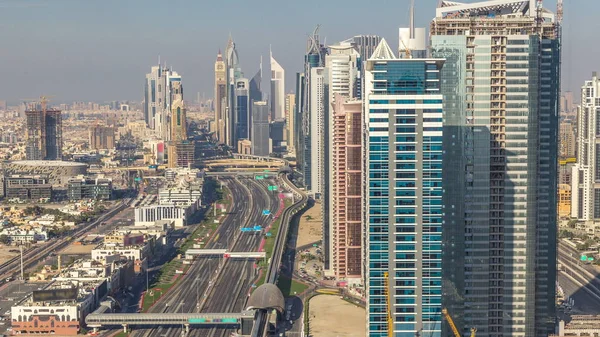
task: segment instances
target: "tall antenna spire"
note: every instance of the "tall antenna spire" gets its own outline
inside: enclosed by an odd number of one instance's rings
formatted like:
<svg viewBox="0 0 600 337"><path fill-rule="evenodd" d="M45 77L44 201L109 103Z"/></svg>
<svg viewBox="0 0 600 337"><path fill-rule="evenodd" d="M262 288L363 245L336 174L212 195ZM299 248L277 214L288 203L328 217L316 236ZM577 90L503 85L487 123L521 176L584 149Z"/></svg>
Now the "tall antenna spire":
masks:
<svg viewBox="0 0 600 337"><path fill-rule="evenodd" d="M259 64L260 74L261 79L262 81L263 73L263 57L261 54L260 59L260 66Z"/></svg>
<svg viewBox="0 0 600 337"><path fill-rule="evenodd" d="M410 39L414 39L415 38L414 15L415 9L414 4L414 0L411 0L410 15Z"/></svg>

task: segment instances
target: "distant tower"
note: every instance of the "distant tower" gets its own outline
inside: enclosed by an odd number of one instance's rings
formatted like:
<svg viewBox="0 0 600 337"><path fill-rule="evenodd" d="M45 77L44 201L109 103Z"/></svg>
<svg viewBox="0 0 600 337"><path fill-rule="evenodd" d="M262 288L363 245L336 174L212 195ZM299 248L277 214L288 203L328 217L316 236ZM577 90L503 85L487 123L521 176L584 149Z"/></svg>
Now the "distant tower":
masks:
<svg viewBox="0 0 600 337"><path fill-rule="evenodd" d="M271 120L280 120L284 118L285 105L285 70L281 66L273 57L272 52L270 53L271 77Z"/></svg>
<svg viewBox="0 0 600 337"><path fill-rule="evenodd" d="M414 28L414 13L415 9L413 0L411 4L410 13L410 28L399 28L399 58L424 58L427 56L426 37L426 32L425 28Z"/></svg>
<svg viewBox="0 0 600 337"><path fill-rule="evenodd" d="M42 98L41 106L37 106L25 111L26 119L26 133L27 137L26 148L26 160L62 160L62 115L60 110L50 109L46 109L46 100Z"/></svg>
<svg viewBox="0 0 600 337"><path fill-rule="evenodd" d="M186 109L183 101L180 95L176 95L171 108L170 132L171 130L168 155L169 155L169 167L188 167L194 164L194 141L187 141Z"/></svg>
<svg viewBox="0 0 600 337"><path fill-rule="evenodd" d="M179 141L186 140L187 138L186 113L186 109L183 102L181 95L176 95L173 103L171 109L171 140L176 142Z"/></svg>
<svg viewBox="0 0 600 337"><path fill-rule="evenodd" d="M219 143L224 143L225 125L225 112L227 92L227 84L225 63L222 56L221 51L219 51L214 67L215 73L215 94L214 98L215 114L215 123L214 121L216 138Z"/></svg>

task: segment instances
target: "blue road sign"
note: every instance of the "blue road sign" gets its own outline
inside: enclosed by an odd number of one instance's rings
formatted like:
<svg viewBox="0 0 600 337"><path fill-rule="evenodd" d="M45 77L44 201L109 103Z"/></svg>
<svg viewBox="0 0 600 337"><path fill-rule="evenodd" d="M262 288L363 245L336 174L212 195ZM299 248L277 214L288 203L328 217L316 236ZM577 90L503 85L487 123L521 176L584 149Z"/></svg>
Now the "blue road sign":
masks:
<svg viewBox="0 0 600 337"><path fill-rule="evenodd" d="M271 237L272 235L269 231L267 234L266 232L266 237Z"/></svg>
<svg viewBox="0 0 600 337"><path fill-rule="evenodd" d="M254 226L254 228L252 228L256 231L258 231L262 230L262 227L260 226Z"/></svg>
<svg viewBox="0 0 600 337"><path fill-rule="evenodd" d="M270 215L271 214L270 210L263 210L262 214L265 215Z"/></svg>
<svg viewBox="0 0 600 337"><path fill-rule="evenodd" d="M248 227L242 227L241 230L243 232L248 232L252 230L252 228Z"/></svg>

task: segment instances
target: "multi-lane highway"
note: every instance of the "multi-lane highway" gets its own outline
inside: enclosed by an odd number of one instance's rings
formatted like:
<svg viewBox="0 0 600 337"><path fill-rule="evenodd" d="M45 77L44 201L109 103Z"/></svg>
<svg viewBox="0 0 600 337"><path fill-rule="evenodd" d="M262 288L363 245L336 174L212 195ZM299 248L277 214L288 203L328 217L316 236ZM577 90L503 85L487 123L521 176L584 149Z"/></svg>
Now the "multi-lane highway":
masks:
<svg viewBox="0 0 600 337"><path fill-rule="evenodd" d="M164 312L240 312L243 308L249 290L256 276L255 261L233 260L211 257L197 257L179 283L156 303L149 311L157 313ZM245 252L258 250L262 236L260 232L242 232L239 227L253 227L257 225L264 226L273 219L269 216L263 215L263 209L269 209L274 215L280 206L277 194L267 191L268 184L274 184L272 180L256 181L249 178L223 178L221 180L231 193L232 199L231 209L205 247L211 249L226 249L233 251ZM182 327L160 327L153 329L143 329L135 330L133 336L177 336L182 334ZM188 336L227 336L231 331L220 328L218 329L190 330Z"/></svg>
<svg viewBox="0 0 600 337"><path fill-rule="evenodd" d="M574 308L574 312L578 313L593 314L600 314L600 283L599 272L594 266L585 264L579 260L579 252L561 241L559 241L558 253L558 261L561 265L561 269L558 273L558 280L565 293L565 297L573 298L575 302Z"/></svg>

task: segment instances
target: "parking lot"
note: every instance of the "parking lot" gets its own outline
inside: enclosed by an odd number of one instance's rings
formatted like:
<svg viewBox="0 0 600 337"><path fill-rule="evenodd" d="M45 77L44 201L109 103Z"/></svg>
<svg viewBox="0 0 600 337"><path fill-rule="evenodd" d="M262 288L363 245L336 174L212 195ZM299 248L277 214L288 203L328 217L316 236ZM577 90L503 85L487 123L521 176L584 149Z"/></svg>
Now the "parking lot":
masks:
<svg viewBox="0 0 600 337"><path fill-rule="evenodd" d="M0 288L0 318L1 316L0 325L0 333L6 333L6 329L10 327L10 308L28 295L34 290L43 289L49 282L30 282L24 283L20 281L13 281Z"/></svg>
<svg viewBox="0 0 600 337"><path fill-rule="evenodd" d="M306 249L299 251L299 258L297 258L297 262L296 269L299 275L304 279L308 281L315 282L323 278L323 262L322 250L321 246L317 245L317 246Z"/></svg>

